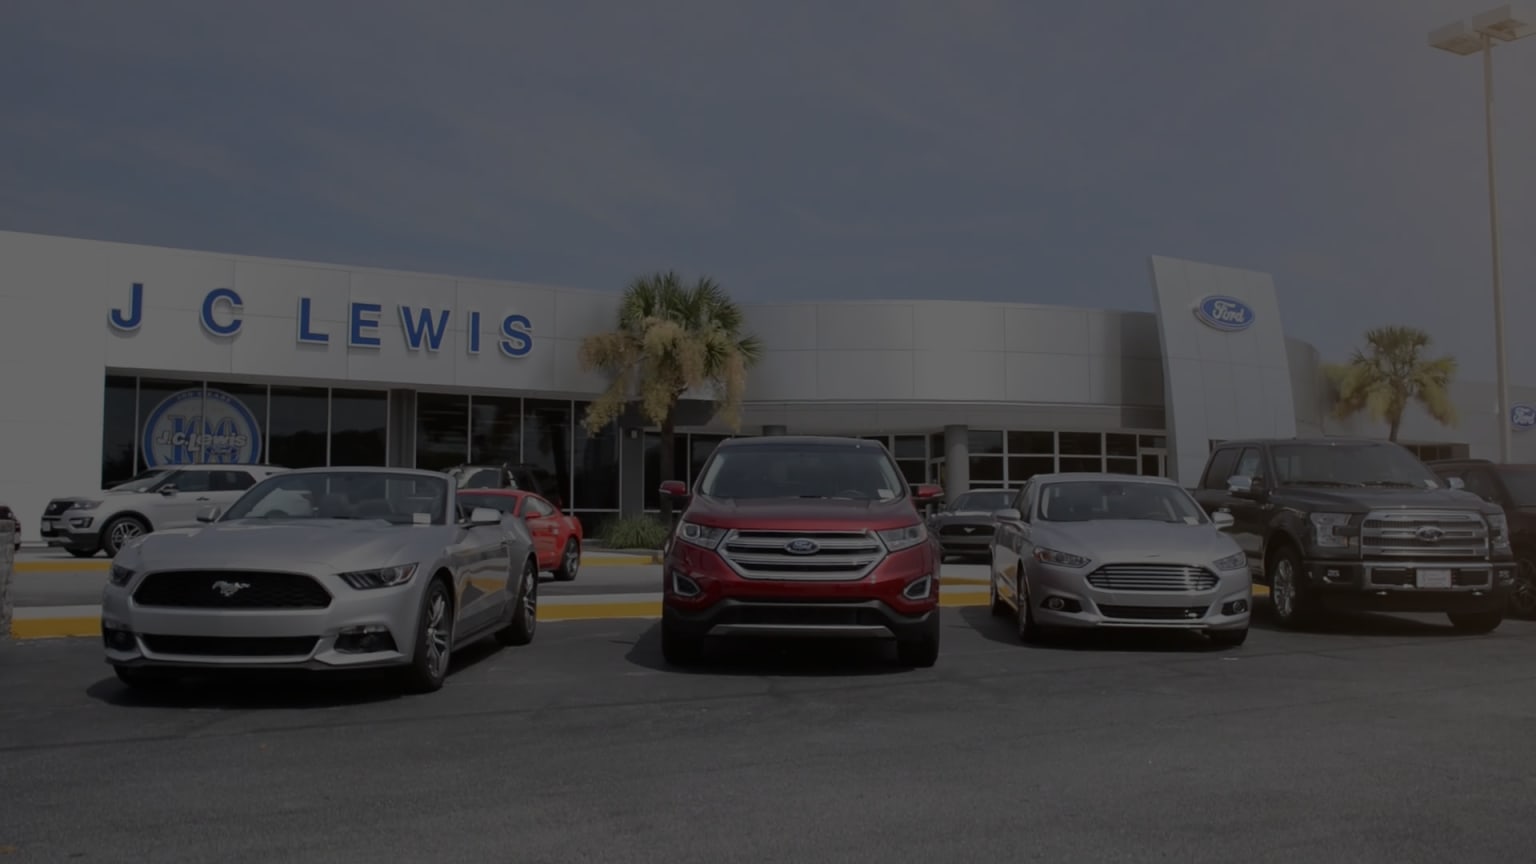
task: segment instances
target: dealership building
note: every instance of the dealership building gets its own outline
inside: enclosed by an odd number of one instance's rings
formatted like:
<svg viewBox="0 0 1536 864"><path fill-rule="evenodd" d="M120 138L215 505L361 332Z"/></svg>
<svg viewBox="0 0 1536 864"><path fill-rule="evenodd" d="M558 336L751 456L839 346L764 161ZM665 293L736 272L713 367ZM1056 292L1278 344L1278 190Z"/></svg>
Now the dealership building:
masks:
<svg viewBox="0 0 1536 864"><path fill-rule="evenodd" d="M580 425L583 410L607 382L577 362L582 338L613 327L619 293L0 232L0 499L23 519L25 540L37 540L42 508L51 497L83 494L155 466L196 461L262 462L293 467L366 464L442 469L464 463L525 463L585 523L656 508L660 443L656 428L636 414L593 436ZM910 480L941 482L948 492L1017 485L1037 472L1087 470L1166 475L1192 486L1214 441L1251 436L1385 434L1377 423L1333 421L1316 349L1283 333L1277 290L1268 274L1155 256L1148 262L1154 312L943 300L775 303L746 306L748 328L766 347L751 376L739 434L840 434L878 438L888 445ZM1510 417L1498 417L1493 385L1459 380L1454 386L1461 422L1449 429L1411 411L1400 438L1424 457L1497 456L1498 422L1512 424L1516 460L1536 461L1535 388L1516 385ZM689 394L675 444L676 464L694 475L717 442L734 433L711 417L707 394Z"/></svg>

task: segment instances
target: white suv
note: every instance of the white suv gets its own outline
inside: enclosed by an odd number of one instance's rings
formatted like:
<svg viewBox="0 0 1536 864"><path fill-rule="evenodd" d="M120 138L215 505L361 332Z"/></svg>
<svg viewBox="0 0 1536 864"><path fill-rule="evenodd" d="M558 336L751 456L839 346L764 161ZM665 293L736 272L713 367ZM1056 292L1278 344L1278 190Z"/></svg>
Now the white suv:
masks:
<svg viewBox="0 0 1536 864"><path fill-rule="evenodd" d="M273 466L230 464L193 464L151 469L124 483L91 496L57 498L49 502L42 519L41 533L51 546L62 547L77 557L90 557L103 550L112 558L125 543L140 535L161 529L196 526L198 514L210 506L227 508L258 481L288 469Z"/></svg>

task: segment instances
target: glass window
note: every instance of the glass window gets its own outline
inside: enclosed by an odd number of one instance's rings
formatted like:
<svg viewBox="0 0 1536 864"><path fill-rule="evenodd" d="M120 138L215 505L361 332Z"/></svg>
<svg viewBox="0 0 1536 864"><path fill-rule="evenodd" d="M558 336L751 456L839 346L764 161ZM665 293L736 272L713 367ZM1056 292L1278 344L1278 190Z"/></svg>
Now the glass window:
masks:
<svg viewBox="0 0 1536 864"><path fill-rule="evenodd" d="M374 471L349 471L343 468L331 471L282 473L272 476L259 483L232 505L221 521L249 518L380 519L396 524L412 524L420 521L440 525L447 524L447 500L450 478Z"/></svg>
<svg viewBox="0 0 1536 864"><path fill-rule="evenodd" d="M527 517L534 518L541 518L554 515L556 511L550 504L535 496L526 496L523 501L522 514Z"/></svg>
<svg viewBox="0 0 1536 864"><path fill-rule="evenodd" d="M967 433L969 451L971 455L988 454L1002 454L1004 450L1004 433L999 430L982 430L970 429Z"/></svg>
<svg viewBox="0 0 1536 864"><path fill-rule="evenodd" d="M663 480L676 478L662 478L660 469L661 439L659 432L647 432L645 436L644 483L645 507L649 510L658 510L660 505L659 487ZM675 433L673 462L675 474L680 475L688 464L688 435L684 433Z"/></svg>
<svg viewBox="0 0 1536 864"><path fill-rule="evenodd" d="M332 464L366 466L386 466L388 462L387 448L388 442L389 397L387 391L332 389L330 405L330 460Z"/></svg>
<svg viewBox="0 0 1536 864"><path fill-rule="evenodd" d="M574 458L572 508L617 510L620 505L620 485L621 481L620 458L621 436L617 422L611 423L595 435L589 435L581 422L574 425ZM588 403L578 402L575 407L577 421L584 417Z"/></svg>
<svg viewBox="0 0 1536 864"><path fill-rule="evenodd" d="M1167 445L1166 436L1141 435L1139 438L1140 447L1152 449L1165 449Z"/></svg>
<svg viewBox="0 0 1536 864"><path fill-rule="evenodd" d="M1262 453L1259 449L1250 447L1242 450L1237 463L1234 473L1262 481L1264 477Z"/></svg>
<svg viewBox="0 0 1536 864"><path fill-rule="evenodd" d="M1444 485L1425 465L1402 447L1387 443L1363 443L1359 444L1277 444L1271 450L1273 465L1276 471L1276 485L1290 484L1316 486L1362 485L1367 486L1399 486L1407 488L1434 488Z"/></svg>
<svg viewBox="0 0 1536 864"><path fill-rule="evenodd" d="M211 475L210 480L211 491L242 491L254 485L255 479L250 472L240 470L206 472Z"/></svg>
<svg viewBox="0 0 1536 864"><path fill-rule="evenodd" d="M323 388L272 387L270 393L267 462L292 469L327 466L329 409L327 390Z"/></svg>
<svg viewBox="0 0 1536 864"><path fill-rule="evenodd" d="M1110 473L1116 473L1132 475L1137 475L1139 466L1137 458L1107 458L1105 461L1105 470Z"/></svg>
<svg viewBox="0 0 1536 864"><path fill-rule="evenodd" d="M1201 524L1209 521L1201 507L1181 488L1160 483L1103 481L1063 481L1049 483L1042 488L1039 512L1041 520L1059 522L1077 522L1103 519L1148 521L1193 524Z"/></svg>
<svg viewBox="0 0 1536 864"><path fill-rule="evenodd" d="M1105 450L1107 456L1136 457L1138 453L1137 436L1132 434L1106 433L1105 438L1106 445Z"/></svg>
<svg viewBox="0 0 1536 864"><path fill-rule="evenodd" d="M1062 456L1059 461L1059 472L1103 472L1103 461L1100 457Z"/></svg>
<svg viewBox="0 0 1536 864"><path fill-rule="evenodd" d="M472 396L471 401L471 437L469 463L474 464L515 464L521 462L521 399L514 397Z"/></svg>
<svg viewBox="0 0 1536 864"><path fill-rule="evenodd" d="M719 498L740 499L812 497L862 500L892 500L907 496L907 485L884 448L836 446L762 446L729 448L719 452L699 481L698 488L701 494Z"/></svg>
<svg viewBox="0 0 1536 864"><path fill-rule="evenodd" d="M1500 503L1502 497L1492 474L1487 469L1475 468L1467 471L1463 479L1466 491L1471 492L1491 502Z"/></svg>
<svg viewBox="0 0 1536 864"><path fill-rule="evenodd" d="M556 504L564 506L571 496L572 472L572 402L565 400L546 400L526 399L524 403L524 413L522 419L522 452L521 461L535 476L540 486Z"/></svg>
<svg viewBox="0 0 1536 864"><path fill-rule="evenodd" d="M136 428L137 404L137 378L125 376L105 376L101 481L103 489L133 478L140 462L137 452L138 432Z"/></svg>
<svg viewBox="0 0 1536 864"><path fill-rule="evenodd" d="M239 464L259 464L266 461L266 435L268 400L266 385L215 382L206 385L202 426L207 437L198 461L206 463Z"/></svg>
<svg viewBox="0 0 1536 864"><path fill-rule="evenodd" d="M1056 461L1054 456L1010 456L1008 462L1008 477L1011 484L1026 481L1035 475L1053 473L1056 469Z"/></svg>
<svg viewBox="0 0 1536 864"><path fill-rule="evenodd" d="M944 437L942 433L931 433L928 437L930 458L943 458L946 454L944 443Z"/></svg>
<svg viewBox="0 0 1536 864"><path fill-rule="evenodd" d="M1141 456L1141 474L1147 476L1162 476L1163 472L1160 458L1158 454L1154 453L1146 453Z"/></svg>
<svg viewBox="0 0 1536 864"><path fill-rule="evenodd" d="M481 508L493 509L505 515L515 514L520 499L519 496L489 493L481 491L466 491L461 489L456 497L460 507L470 510Z"/></svg>
<svg viewBox="0 0 1536 864"><path fill-rule="evenodd" d="M1500 466L1500 475L1512 505L1519 508L1536 508L1536 469L1531 466L1507 466Z"/></svg>
<svg viewBox="0 0 1536 864"><path fill-rule="evenodd" d="M417 469L439 471L468 462L469 452L469 397L465 395L419 392L416 398L416 422L415 465Z"/></svg>
<svg viewBox="0 0 1536 864"><path fill-rule="evenodd" d="M1098 433L1062 432L1059 437L1060 441L1060 454L1076 456L1097 456L1103 454L1102 434Z"/></svg>
<svg viewBox="0 0 1536 864"><path fill-rule="evenodd" d="M979 456L973 455L969 458L970 480L973 485L979 482L994 483L1002 483L1004 479L1004 459L996 456Z"/></svg>
<svg viewBox="0 0 1536 864"><path fill-rule="evenodd" d="M1003 490L971 491L961 494L944 509L951 512L971 511L976 512L990 512L1011 507L1017 493L1004 489Z"/></svg>
<svg viewBox="0 0 1536 864"><path fill-rule="evenodd" d="M173 487L179 492L194 493L214 491L211 489L213 472L200 470L182 470L167 478L166 487Z"/></svg>
<svg viewBox="0 0 1536 864"><path fill-rule="evenodd" d="M927 465L925 460L898 460L898 467L911 485L926 483Z"/></svg>
<svg viewBox="0 0 1536 864"><path fill-rule="evenodd" d="M896 435L894 439L893 453L899 459L927 459L925 435Z"/></svg>
<svg viewBox="0 0 1536 864"><path fill-rule="evenodd" d="M696 434L689 434L690 456L688 482L690 487L697 483L698 478L708 458L721 441L726 440L727 436ZM882 445L886 442L882 439L877 439Z"/></svg>
<svg viewBox="0 0 1536 864"><path fill-rule="evenodd" d="M196 455L187 438L202 415L202 383L189 381L144 379L140 382L138 400L139 468L194 463Z"/></svg>
<svg viewBox="0 0 1536 864"><path fill-rule="evenodd" d="M1011 455L1015 454L1036 455L1054 455L1056 451L1055 433L1051 431L1009 431L1007 437L1008 451Z"/></svg>
<svg viewBox="0 0 1536 864"><path fill-rule="evenodd" d="M1236 447L1217 451L1211 458L1202 484L1205 489L1225 491L1228 487L1228 479L1235 474L1236 463L1239 452Z"/></svg>

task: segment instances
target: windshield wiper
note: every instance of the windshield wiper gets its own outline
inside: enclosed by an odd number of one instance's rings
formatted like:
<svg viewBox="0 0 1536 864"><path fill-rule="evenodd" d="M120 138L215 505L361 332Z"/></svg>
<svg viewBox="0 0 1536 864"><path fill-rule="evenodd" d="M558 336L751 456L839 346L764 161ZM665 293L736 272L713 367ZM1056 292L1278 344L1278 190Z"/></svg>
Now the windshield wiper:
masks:
<svg viewBox="0 0 1536 864"><path fill-rule="evenodd" d="M1369 486L1400 488L1429 488L1416 483L1407 481L1391 480L1375 480L1373 481L1366 481L1360 485Z"/></svg>
<svg viewBox="0 0 1536 864"><path fill-rule="evenodd" d="M1302 479L1287 481L1288 485L1307 486L1341 487L1352 488L1363 485L1355 482L1318 479Z"/></svg>

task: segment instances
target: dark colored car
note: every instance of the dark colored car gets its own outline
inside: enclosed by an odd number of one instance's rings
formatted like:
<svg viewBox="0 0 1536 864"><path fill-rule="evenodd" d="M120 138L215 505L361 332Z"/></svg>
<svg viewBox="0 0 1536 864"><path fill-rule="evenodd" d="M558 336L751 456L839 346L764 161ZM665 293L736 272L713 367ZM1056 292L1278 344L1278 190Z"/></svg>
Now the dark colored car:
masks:
<svg viewBox="0 0 1536 864"><path fill-rule="evenodd" d="M1344 438L1223 441L1214 448L1195 494L1207 513L1230 513L1234 523L1228 530L1243 548L1256 582L1268 585L1274 614L1284 626L1304 626L1334 611L1445 613L1457 630L1485 634L1500 626L1513 585L1515 568L1507 520L1500 508L1447 484L1405 448L1386 441Z"/></svg>
<svg viewBox="0 0 1536 864"><path fill-rule="evenodd" d="M1463 459L1459 460L1440 460L1427 463L1439 476L1460 481L1464 489L1502 508L1508 522L1517 570L1515 585L1510 598L1510 613L1523 618L1536 617L1536 464L1499 464L1483 459Z"/></svg>
<svg viewBox="0 0 1536 864"><path fill-rule="evenodd" d="M938 538L944 554L989 560L991 543L996 526L995 513L1013 506L1017 493L1009 490L969 490L937 509L928 519L929 528Z"/></svg>
<svg viewBox="0 0 1536 864"><path fill-rule="evenodd" d="M917 508L943 495L936 485L910 487L892 456L879 442L843 437L771 436L723 441L705 462L692 492L680 481L666 481L659 490L679 504L680 519L664 550L661 640L666 661L680 665L699 660L707 638L740 636L881 638L895 640L900 661L906 666L931 666L936 662L940 643L939 592L942 555L937 539L928 530Z"/></svg>
<svg viewBox="0 0 1536 864"><path fill-rule="evenodd" d="M13 524L14 550L19 551L21 544L21 524L19 519L9 506L4 505L0 505L0 521L9 521Z"/></svg>

